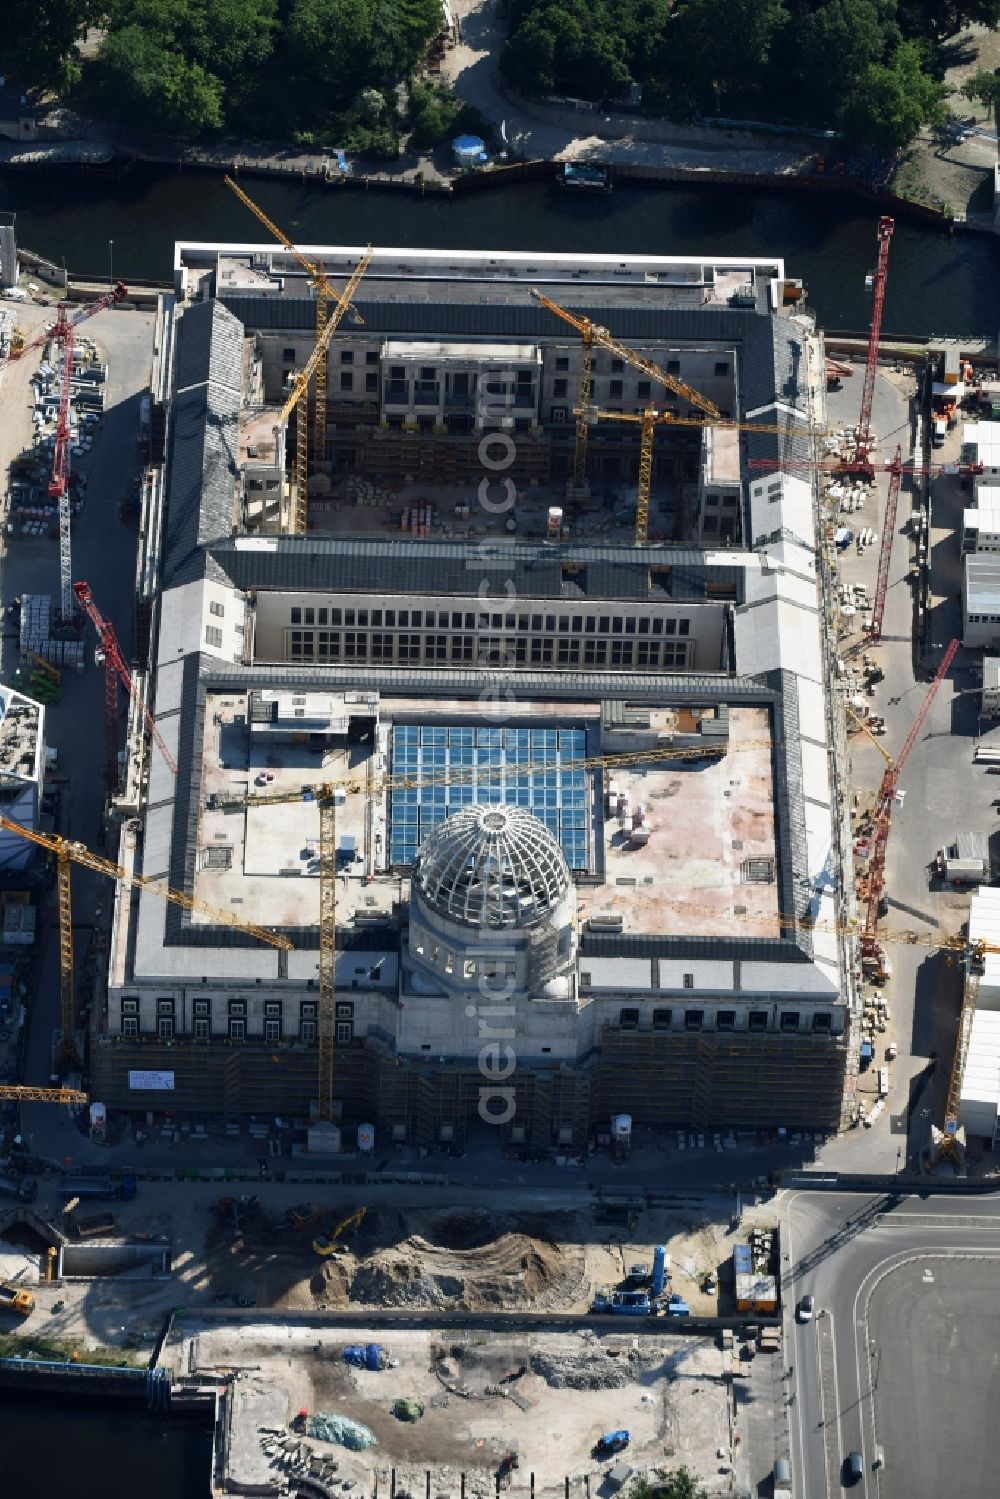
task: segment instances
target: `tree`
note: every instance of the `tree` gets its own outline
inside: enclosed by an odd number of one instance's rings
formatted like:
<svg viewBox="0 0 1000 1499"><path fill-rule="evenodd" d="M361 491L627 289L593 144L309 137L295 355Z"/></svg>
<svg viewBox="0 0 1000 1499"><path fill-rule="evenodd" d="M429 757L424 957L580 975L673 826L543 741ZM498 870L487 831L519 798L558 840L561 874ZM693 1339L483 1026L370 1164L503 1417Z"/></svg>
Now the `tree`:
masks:
<svg viewBox="0 0 1000 1499"><path fill-rule="evenodd" d="M1000 104L1000 73L981 69L962 85L961 92L969 101L978 102L995 114Z"/></svg>
<svg viewBox="0 0 1000 1499"><path fill-rule="evenodd" d="M99 0L6 0L3 9L3 52L21 84L28 88L51 89L58 92L66 90L78 80L81 71L76 45L104 9Z"/></svg>
<svg viewBox="0 0 1000 1499"><path fill-rule="evenodd" d="M924 123L934 122L943 117L944 88L924 71L924 49L919 43L910 41L899 44L887 64L870 64L848 96L841 113L841 124L849 137L885 152L896 150L912 139Z"/></svg>
<svg viewBox="0 0 1000 1499"><path fill-rule="evenodd" d="M673 55L670 67L678 88L686 86L689 97L704 109L712 111L762 92L772 51L789 19L783 0L730 0L725 9L725 24L720 24L719 0L680 0L668 35Z"/></svg>
<svg viewBox="0 0 1000 1499"><path fill-rule="evenodd" d="M629 1499L708 1499L707 1489L683 1466L670 1472L662 1479L653 1484L643 1476L636 1480L631 1489Z"/></svg>
<svg viewBox="0 0 1000 1499"><path fill-rule="evenodd" d="M223 126L222 82L195 62L191 62L139 26L132 25L111 32L102 46L99 63L98 96L115 103L115 110L123 120L152 132L196 136Z"/></svg>
<svg viewBox="0 0 1000 1499"><path fill-rule="evenodd" d="M805 16L791 30L788 61L798 78L800 119L804 122L828 125L835 119L841 99L855 87L870 63L883 61L888 46L899 42L898 30L892 22L887 26L879 0L828 0ZM836 67L831 66L831 59L836 59Z"/></svg>

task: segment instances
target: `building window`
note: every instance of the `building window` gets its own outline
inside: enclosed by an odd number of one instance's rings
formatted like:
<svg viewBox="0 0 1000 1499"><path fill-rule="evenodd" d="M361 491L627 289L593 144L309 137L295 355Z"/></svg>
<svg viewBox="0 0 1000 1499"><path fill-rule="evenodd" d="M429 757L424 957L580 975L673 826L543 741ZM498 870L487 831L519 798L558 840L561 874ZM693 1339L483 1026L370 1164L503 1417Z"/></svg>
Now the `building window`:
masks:
<svg viewBox="0 0 1000 1499"><path fill-rule="evenodd" d="M365 378L365 387L366 393L377 393L378 387L378 377L377 373L367 372Z"/></svg>
<svg viewBox="0 0 1000 1499"><path fill-rule="evenodd" d="M373 365L377 366L379 361L379 354L377 350L367 350L365 358L366 365L372 366Z"/></svg>
<svg viewBox="0 0 1000 1499"><path fill-rule="evenodd" d="M748 1022L749 1030L754 1031L766 1031L768 1027L768 1012L765 1010L756 1010L750 1012Z"/></svg>
<svg viewBox="0 0 1000 1499"><path fill-rule="evenodd" d="M728 375L729 371L729 364L725 361L719 361L715 363L714 373L716 377L724 377Z"/></svg>
<svg viewBox="0 0 1000 1499"><path fill-rule="evenodd" d="M799 1012L791 1012L787 1011L781 1013L780 1022L780 1029L784 1032L798 1031L799 1027Z"/></svg>
<svg viewBox="0 0 1000 1499"><path fill-rule="evenodd" d="M679 359L669 359L666 366L667 373L677 375L680 373L680 363Z"/></svg>
<svg viewBox="0 0 1000 1499"><path fill-rule="evenodd" d="M657 1008L653 1010L652 1023L654 1029L669 1029L671 1025L672 1013L670 1009Z"/></svg>
<svg viewBox="0 0 1000 1499"><path fill-rule="evenodd" d="M353 373L349 370L341 371L340 382L340 388L342 392L349 392L353 391Z"/></svg>
<svg viewBox="0 0 1000 1499"><path fill-rule="evenodd" d="M265 1041L272 1043L276 1043L280 1041L281 1037L281 1023L280 1019L271 1019L265 1020L264 1027L264 1035Z"/></svg>
<svg viewBox="0 0 1000 1499"><path fill-rule="evenodd" d="M832 1018L830 1014L826 1012L818 1012L813 1015L812 1022L812 1028L814 1032L829 1033L832 1027Z"/></svg>
<svg viewBox="0 0 1000 1499"><path fill-rule="evenodd" d="M207 1000L195 1000L193 1003L193 1012L195 1016L208 1016L210 1013L210 1002Z"/></svg>
<svg viewBox="0 0 1000 1499"><path fill-rule="evenodd" d="M123 998L121 1006L123 1014L138 1014L139 1002L137 998Z"/></svg>
<svg viewBox="0 0 1000 1499"><path fill-rule="evenodd" d="M350 1044L353 1038L353 1023L349 1021L336 1021L336 1043L340 1045L346 1044Z"/></svg>
<svg viewBox="0 0 1000 1499"><path fill-rule="evenodd" d="M300 607L292 607L290 613L290 623L293 625L300 625L302 622L302 611Z"/></svg>
<svg viewBox="0 0 1000 1499"><path fill-rule="evenodd" d="M683 987L686 989L694 989L694 973L683 973Z"/></svg>
<svg viewBox="0 0 1000 1499"><path fill-rule="evenodd" d="M717 1029L721 1031L731 1031L735 1030L735 1012L732 1010L721 1010L717 1012L716 1023Z"/></svg>
<svg viewBox="0 0 1000 1499"><path fill-rule="evenodd" d="M555 379L553 385L553 397L557 399L566 398L567 395L568 383L566 379Z"/></svg>
<svg viewBox="0 0 1000 1499"><path fill-rule="evenodd" d="M125 1016L122 1021L122 1035L127 1038L136 1038L138 1034L138 1019L134 1016Z"/></svg>
<svg viewBox="0 0 1000 1499"><path fill-rule="evenodd" d="M174 1021L173 1017L160 1017L158 1020L158 1035L161 1040L168 1040L173 1039L174 1033Z"/></svg>
<svg viewBox="0 0 1000 1499"><path fill-rule="evenodd" d="M219 618L223 618L225 613L224 605L216 601L211 601L209 606L211 615Z"/></svg>
<svg viewBox="0 0 1000 1499"><path fill-rule="evenodd" d="M222 632L219 628L212 626L207 626L205 632L206 645L207 644L216 648L221 648L223 643L223 637Z"/></svg>
<svg viewBox="0 0 1000 1499"><path fill-rule="evenodd" d="M314 1043L316 1039L316 1021L313 1019L301 1019L300 1024L299 1035L302 1042L308 1044Z"/></svg>
<svg viewBox="0 0 1000 1499"><path fill-rule="evenodd" d="M651 396L651 382L647 380L641 380L637 382L637 398L644 400L648 400Z"/></svg>
<svg viewBox="0 0 1000 1499"><path fill-rule="evenodd" d="M280 1001L266 1001L264 1007L264 1012L266 1017L271 1018L281 1018L282 1006Z"/></svg>
<svg viewBox="0 0 1000 1499"><path fill-rule="evenodd" d="M210 1022L206 1019L195 1019L194 1024L194 1037L195 1041L208 1041L210 1038Z"/></svg>
<svg viewBox="0 0 1000 1499"><path fill-rule="evenodd" d="M245 1016L246 1012L246 1006L245 1001L239 1000L230 1000L228 1008L230 1016Z"/></svg>
<svg viewBox="0 0 1000 1499"><path fill-rule="evenodd" d="M685 1030L690 1031L699 1031L703 1028L704 1016L704 1011L700 1009L689 1009L685 1011Z"/></svg>
<svg viewBox="0 0 1000 1499"><path fill-rule="evenodd" d="M175 1008L173 999L167 998L159 998L157 1005L158 1014L172 1016Z"/></svg>
<svg viewBox="0 0 1000 1499"><path fill-rule="evenodd" d="M246 1023L244 1019L229 1018L228 1027L228 1035L230 1040L235 1041L243 1041L245 1037Z"/></svg>
<svg viewBox="0 0 1000 1499"><path fill-rule="evenodd" d="M622 1008L620 1012L619 1021L621 1029L638 1029L639 1023L639 1012L638 1008Z"/></svg>
<svg viewBox="0 0 1000 1499"><path fill-rule="evenodd" d="M294 363L296 358L296 351L294 347L284 347L282 357L285 363L291 362Z"/></svg>
<svg viewBox="0 0 1000 1499"><path fill-rule="evenodd" d="M557 356L555 360L555 367L557 371L567 371L569 367L569 360L567 356Z"/></svg>
<svg viewBox="0 0 1000 1499"><path fill-rule="evenodd" d="M613 400L618 400L622 399L623 393L623 381L619 379L611 379L609 383L609 397Z"/></svg>
<svg viewBox="0 0 1000 1499"><path fill-rule="evenodd" d="M340 361L342 365L351 365L354 361L354 354L352 350L346 349L342 349L340 355Z"/></svg>

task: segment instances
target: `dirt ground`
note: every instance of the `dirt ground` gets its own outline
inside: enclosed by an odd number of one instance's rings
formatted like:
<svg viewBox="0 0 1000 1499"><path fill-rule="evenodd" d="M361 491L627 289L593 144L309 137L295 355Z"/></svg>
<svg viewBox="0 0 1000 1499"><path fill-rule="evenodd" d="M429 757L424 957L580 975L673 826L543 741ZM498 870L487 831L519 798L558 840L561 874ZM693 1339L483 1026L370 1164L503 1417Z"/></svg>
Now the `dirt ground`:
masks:
<svg viewBox="0 0 1000 1499"><path fill-rule="evenodd" d="M238 1230L229 1214L214 1214L205 1235L204 1254L190 1268L189 1291L239 1295L249 1279L257 1304L295 1310L334 1310L349 1305L480 1310L587 1310L598 1286L625 1286L632 1265L651 1267L655 1244L665 1244L670 1255L671 1288L684 1296L695 1314L711 1315L720 1310L718 1296L701 1288L707 1274L722 1265L722 1296L729 1294L725 1270L736 1237L719 1224L679 1212L651 1211L638 1215L629 1227L595 1223L590 1212L552 1213L542 1216L485 1211L370 1210L358 1230L344 1237L345 1252L323 1259L312 1250L312 1241L332 1213L302 1231L282 1228L278 1217L255 1205L242 1210Z"/></svg>
<svg viewBox="0 0 1000 1499"><path fill-rule="evenodd" d="M922 132L907 151L891 185L895 192L959 215L971 216L980 213L992 216L992 166L996 158L996 142L971 133L960 143L948 139L943 131L927 129ZM972 25L950 44L951 62L944 79L949 92L944 106L953 120L974 121L985 129L994 128L985 108L961 96L960 86L979 69L991 71L1000 66L1000 32Z"/></svg>
<svg viewBox="0 0 1000 1499"><path fill-rule="evenodd" d="M428 1469L433 1469L436 1493L447 1492L459 1473L466 1473L468 1493L485 1496L493 1491L497 1471L508 1452L519 1454L510 1489L561 1491L565 1477L598 1483L613 1460L594 1457L594 1444L608 1429L627 1428L631 1438L623 1459L639 1471L687 1465L710 1485L723 1484L732 1441L722 1351L709 1339L538 1332L529 1339L480 1330L441 1333L400 1327L390 1334L358 1331L274 1328L200 1329L180 1357L193 1371L225 1367L252 1370L254 1381L283 1370L290 1419L299 1403L311 1412L335 1413L361 1423L374 1434L375 1444L363 1455L318 1440L309 1445L340 1464L338 1476L370 1487L375 1475L385 1484L395 1469L396 1493L423 1494ZM346 1341L379 1341L394 1366L375 1372L346 1366L341 1355ZM261 1424L250 1405L232 1442L256 1445ZM418 1402L424 1413L414 1422L398 1421L391 1408L401 1398Z"/></svg>

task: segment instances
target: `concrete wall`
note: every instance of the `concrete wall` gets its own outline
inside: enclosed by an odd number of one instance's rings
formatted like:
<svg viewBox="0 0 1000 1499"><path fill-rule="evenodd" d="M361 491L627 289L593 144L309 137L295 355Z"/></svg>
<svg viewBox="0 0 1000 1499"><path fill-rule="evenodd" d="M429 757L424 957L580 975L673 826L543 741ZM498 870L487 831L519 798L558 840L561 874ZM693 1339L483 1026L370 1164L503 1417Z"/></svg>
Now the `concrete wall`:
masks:
<svg viewBox="0 0 1000 1499"><path fill-rule="evenodd" d="M107 1277L149 1278L167 1275L169 1270L170 1256L168 1248L163 1245L108 1243L66 1244L59 1252L57 1274L60 1279Z"/></svg>
<svg viewBox="0 0 1000 1499"><path fill-rule="evenodd" d="M488 612L474 596L397 595L390 600L379 594L288 593L269 591L258 594L255 608L253 651L255 664L309 659L421 665L472 664L497 651L513 666L550 665L574 669L589 665L644 669L717 671L722 664L725 611L724 603L672 603L519 598L510 612ZM359 655L358 635L365 635L364 655ZM391 605L393 620L389 624L385 605ZM589 659L603 648L603 661ZM412 624L415 610L420 612L420 625ZM404 610L408 621L398 624Z"/></svg>

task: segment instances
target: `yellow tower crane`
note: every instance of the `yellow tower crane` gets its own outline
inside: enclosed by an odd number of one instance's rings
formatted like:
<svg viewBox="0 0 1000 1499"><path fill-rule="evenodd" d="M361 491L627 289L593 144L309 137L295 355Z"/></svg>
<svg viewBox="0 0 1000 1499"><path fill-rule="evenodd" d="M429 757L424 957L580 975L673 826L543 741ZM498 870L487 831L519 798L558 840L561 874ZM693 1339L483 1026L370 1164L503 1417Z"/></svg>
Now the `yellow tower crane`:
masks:
<svg viewBox="0 0 1000 1499"><path fill-rule="evenodd" d="M588 421L581 414L588 406L592 390L593 345L598 345L629 364L710 417L717 418L721 413L713 403L675 376L671 375L627 345L613 337L609 330L582 316L569 311L533 287L531 296L548 310L577 330L583 341L576 418L573 484L578 487L585 484L588 436Z"/></svg>
<svg viewBox="0 0 1000 1499"><path fill-rule="evenodd" d="M22 837L55 856L57 880L60 972L60 1011L62 1035L59 1063L61 1067L81 1063L75 1041L76 1026L74 984L70 865L75 863L124 885L148 891L188 910L199 912L281 950L292 950L294 943L275 931L244 922L230 913L214 907L170 887L163 882L128 870L94 853L81 843L35 831L0 815L0 830Z"/></svg>
<svg viewBox="0 0 1000 1499"><path fill-rule="evenodd" d="M326 326L331 302L336 304L342 317L347 310L350 299L346 292L341 295L329 281L321 265L309 260L292 242L245 191L232 178L225 176L225 183L235 195L254 215L262 225L298 262L308 274L316 296L316 337L318 343ZM324 460L327 413L327 363L324 359L315 369L314 404L314 450L320 462ZM307 395L303 393L299 420L301 428L307 431ZM351 306L350 311L354 324L363 325L364 320L360 312Z"/></svg>
<svg viewBox="0 0 1000 1499"><path fill-rule="evenodd" d="M295 477L296 492L292 532L298 533L306 532L308 519L308 436L307 395L310 379L321 370L325 370L328 346L374 254L370 245L365 251L348 283L343 297L326 323L306 364L297 376L277 418L275 431L285 428L292 411L297 409L296 428Z"/></svg>

